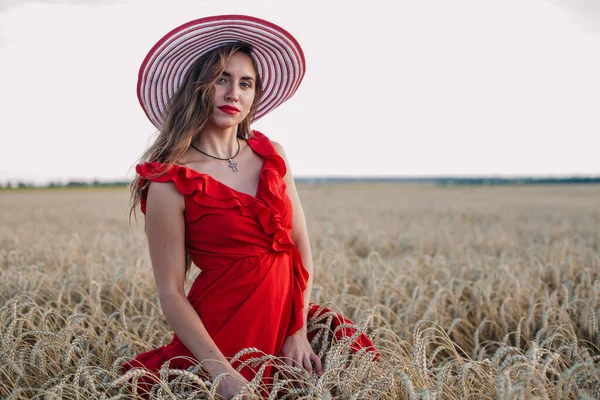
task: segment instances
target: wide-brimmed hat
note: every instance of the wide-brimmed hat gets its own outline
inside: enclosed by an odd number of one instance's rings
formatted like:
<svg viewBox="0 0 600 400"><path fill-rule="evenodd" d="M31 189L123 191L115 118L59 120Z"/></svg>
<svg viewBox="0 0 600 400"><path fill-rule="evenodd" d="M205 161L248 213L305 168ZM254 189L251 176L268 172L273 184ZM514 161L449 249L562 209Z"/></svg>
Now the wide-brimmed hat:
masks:
<svg viewBox="0 0 600 400"><path fill-rule="evenodd" d="M254 17L242 15L222 15L197 19L186 23L170 31L154 45L143 61L139 71L137 90L139 102L152 123L159 129L165 119L169 100L178 88L189 69L200 56L209 51L226 44L236 42L243 42L252 46L252 54L257 66L263 89L262 97L256 111L254 120L258 119L282 104L294 94L302 80L305 72L305 61L303 51L294 37L284 29L270 22Z"/></svg>

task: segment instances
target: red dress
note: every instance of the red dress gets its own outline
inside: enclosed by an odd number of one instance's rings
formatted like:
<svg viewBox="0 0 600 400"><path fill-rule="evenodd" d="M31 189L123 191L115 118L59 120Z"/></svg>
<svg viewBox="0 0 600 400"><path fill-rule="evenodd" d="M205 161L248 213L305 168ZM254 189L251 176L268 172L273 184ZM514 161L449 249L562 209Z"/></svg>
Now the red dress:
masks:
<svg viewBox="0 0 600 400"><path fill-rule="evenodd" d="M249 147L264 159L255 196L237 191L206 175L185 167L174 165L163 175L155 177L164 164L150 162L136 166L136 170L141 178L159 182L173 182L185 199L185 247L195 265L201 269L187 296L214 341L225 357L230 358L244 348L252 347L271 355L278 355L286 338L303 326L303 295L308 277L299 253L291 238L292 226L292 204L286 193L286 185L282 178L286 173L286 166L268 138L258 131L254 131L254 136L248 140ZM167 359L178 357L170 362L170 368L185 369L195 364L193 356L175 334L171 344L140 354L129 363L123 365L123 371L140 366L156 373ZM361 335L351 347L355 350L367 348L377 356L375 349L366 335ZM317 305L310 305L309 318L322 314ZM248 367L240 371L250 381L256 371ZM351 323L339 315L332 324ZM354 329L344 329L337 335L352 335ZM141 210L145 213L145 193L141 200Z"/></svg>

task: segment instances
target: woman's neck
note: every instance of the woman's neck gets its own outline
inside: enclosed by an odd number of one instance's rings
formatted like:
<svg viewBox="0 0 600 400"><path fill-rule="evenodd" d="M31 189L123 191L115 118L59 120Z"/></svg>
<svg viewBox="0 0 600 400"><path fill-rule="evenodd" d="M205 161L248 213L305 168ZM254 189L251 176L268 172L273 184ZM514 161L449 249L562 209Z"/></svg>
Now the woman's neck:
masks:
<svg viewBox="0 0 600 400"><path fill-rule="evenodd" d="M212 128L208 129L203 129L201 133L192 141L192 144L208 154L221 158L227 158L232 156L238 149L237 136L237 126L224 129L216 129Z"/></svg>

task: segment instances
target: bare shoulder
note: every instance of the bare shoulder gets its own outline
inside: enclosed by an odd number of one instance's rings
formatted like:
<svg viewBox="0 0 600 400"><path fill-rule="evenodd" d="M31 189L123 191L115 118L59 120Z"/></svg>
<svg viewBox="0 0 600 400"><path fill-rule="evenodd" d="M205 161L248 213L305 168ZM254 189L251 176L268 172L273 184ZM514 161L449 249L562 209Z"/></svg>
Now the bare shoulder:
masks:
<svg viewBox="0 0 600 400"><path fill-rule="evenodd" d="M160 182L152 181L148 187L147 202L147 208L150 210L156 207L165 210L180 210L184 209L184 197L177 189L175 183L171 181L167 182Z"/></svg>
<svg viewBox="0 0 600 400"><path fill-rule="evenodd" d="M287 165L287 157L284 149L282 145L279 143L275 141L270 141L277 152L286 162Z"/></svg>
<svg viewBox="0 0 600 400"><path fill-rule="evenodd" d="M286 170L285 176L283 176L284 180L289 184L293 184L293 179L289 162L285 151L283 147L280 143L273 141L271 141L272 144L274 148L279 155L283 160L285 164Z"/></svg>

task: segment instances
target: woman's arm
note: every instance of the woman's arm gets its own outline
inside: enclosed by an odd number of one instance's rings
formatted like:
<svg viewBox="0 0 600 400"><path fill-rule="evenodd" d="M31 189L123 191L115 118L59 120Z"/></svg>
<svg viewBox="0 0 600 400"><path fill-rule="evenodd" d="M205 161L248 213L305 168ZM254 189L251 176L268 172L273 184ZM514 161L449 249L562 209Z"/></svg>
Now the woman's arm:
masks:
<svg viewBox="0 0 600 400"><path fill-rule="evenodd" d="M214 378L225 371L244 380L229 363L208 333L197 313L185 295L185 253L184 198L177 190L173 183L151 182L148 192L146 207L146 229L153 271L163 314L172 328L183 343L198 360L204 361L203 365L209 374ZM236 385L233 381L230 385ZM205 360L216 360L209 362Z"/></svg>
<svg viewBox="0 0 600 400"><path fill-rule="evenodd" d="M313 353L307 338L307 318L311 293L313 284L313 269L312 256L307 226L305 216L286 154L282 146L278 143L272 142L278 153L286 163L287 173L283 178L286 185L286 192L292 203L293 209L292 232L292 238L301 256L304 267L309 275L304 294L303 327L295 334L287 338L297 337L301 335L304 343L298 346L304 349L305 354L300 356L294 356L294 351L291 352L293 358L310 373L312 373L312 369L311 360L316 364L316 373L321 374L322 368L320 359ZM303 357L297 361L296 357ZM283 345L285 350L285 348L288 343Z"/></svg>

